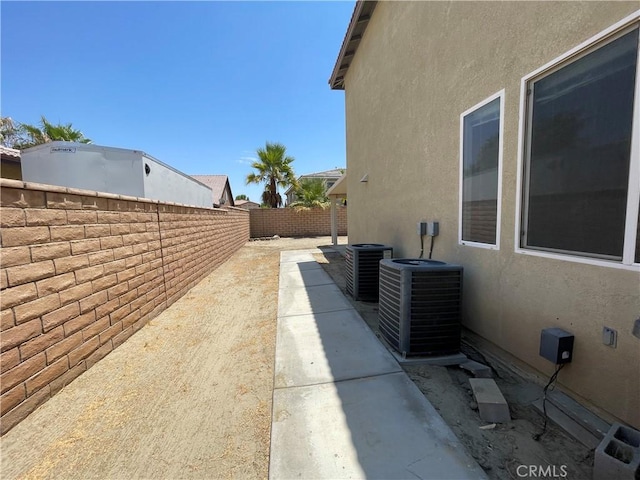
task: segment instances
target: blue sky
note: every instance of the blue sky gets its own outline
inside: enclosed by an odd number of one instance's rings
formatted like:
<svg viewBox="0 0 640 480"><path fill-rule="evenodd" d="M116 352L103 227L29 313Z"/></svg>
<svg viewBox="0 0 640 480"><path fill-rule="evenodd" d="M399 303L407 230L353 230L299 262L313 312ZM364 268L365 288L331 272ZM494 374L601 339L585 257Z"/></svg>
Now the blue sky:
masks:
<svg viewBox="0 0 640 480"><path fill-rule="evenodd" d="M37 123L43 114L50 122L72 123L96 144L141 150L188 174L229 174L233 195L244 194L259 202L263 187L244 185L257 149L270 140L286 144L297 175L345 166L344 93L329 89L328 80L337 57L355 2L344 2L13 2L1 1L1 114L23 123Z"/></svg>

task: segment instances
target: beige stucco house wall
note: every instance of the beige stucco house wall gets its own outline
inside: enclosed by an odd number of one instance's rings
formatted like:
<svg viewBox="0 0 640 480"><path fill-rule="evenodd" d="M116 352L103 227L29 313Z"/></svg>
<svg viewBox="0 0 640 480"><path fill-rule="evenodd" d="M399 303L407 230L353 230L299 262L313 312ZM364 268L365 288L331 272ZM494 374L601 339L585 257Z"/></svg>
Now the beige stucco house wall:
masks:
<svg viewBox="0 0 640 480"><path fill-rule="evenodd" d="M436 237L432 258L464 265L464 325L548 376L555 366L538 355L541 328L560 327L576 335L573 362L561 371L559 382L565 390L594 409L640 428L640 339L631 334L635 320L640 316L640 266L579 263L579 259L545 257L520 251L515 229L518 221L521 99L521 79L625 18L638 14L638 2L378 2L344 75L346 113L349 214L348 225L350 243L377 242L393 245L395 256L417 257L421 248L415 225L420 220L440 221L440 235ZM493 249L462 245L458 241L460 189L460 114L503 90L503 146L498 247ZM617 348L603 345L602 330L605 325L618 331ZM402 207L388 200L399 195ZM360 181L367 174L368 182Z"/></svg>

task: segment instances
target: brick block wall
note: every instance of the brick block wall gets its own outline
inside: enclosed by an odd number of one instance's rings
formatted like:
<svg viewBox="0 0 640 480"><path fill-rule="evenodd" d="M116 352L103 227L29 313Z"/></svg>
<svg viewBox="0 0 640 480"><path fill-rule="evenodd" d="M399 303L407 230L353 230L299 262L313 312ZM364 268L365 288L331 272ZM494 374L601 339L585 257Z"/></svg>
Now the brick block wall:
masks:
<svg viewBox="0 0 640 480"><path fill-rule="evenodd" d="M318 208L298 211L291 208L280 208L276 209L250 209L251 238L266 237L276 235L284 237L331 236L331 212L329 208L325 209ZM338 235L347 235L347 207L337 206Z"/></svg>
<svg viewBox="0 0 640 480"><path fill-rule="evenodd" d="M0 192L0 305L0 394L1 433L5 433L45 401L123 342L179 298L244 244L249 239L249 212L239 209L217 210L187 207L128 197L6 180L2 180Z"/></svg>
<svg viewBox="0 0 640 480"><path fill-rule="evenodd" d="M161 205L159 215L161 232L164 275L167 289L167 301L169 305L173 303L244 244L249 239L249 218L248 211L240 209L225 210L213 209L206 210L206 216L202 209L180 206Z"/></svg>

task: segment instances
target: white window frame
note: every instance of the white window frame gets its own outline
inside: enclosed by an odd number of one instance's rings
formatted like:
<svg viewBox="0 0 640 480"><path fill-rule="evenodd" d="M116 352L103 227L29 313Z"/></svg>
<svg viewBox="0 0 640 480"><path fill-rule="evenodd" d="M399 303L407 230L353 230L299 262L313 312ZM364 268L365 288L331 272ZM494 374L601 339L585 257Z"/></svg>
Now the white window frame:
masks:
<svg viewBox="0 0 640 480"><path fill-rule="evenodd" d="M459 208L458 245L470 246L494 250L500 250L501 215L502 195L502 177L504 129L505 89L503 89L463 112L460 116L460 142L459 167L460 171L459 180ZM498 168L497 193L496 228L496 243L492 244L469 241L462 238L463 232L463 204L464 182L464 120L466 116L487 105L496 99L500 99L499 120Z"/></svg>
<svg viewBox="0 0 640 480"><path fill-rule="evenodd" d="M613 38L629 32L640 25L640 9L615 24L590 38L576 47L522 78L520 90L520 111L518 133L517 179L516 194L515 253L578 263L630 270L640 271L640 264L634 262L639 205L640 201L640 47L638 51L638 60L636 77L634 109L632 119L632 137L631 142L628 193L624 237L624 247L622 260L607 260L584 256L548 252L521 247L522 216L525 206L524 168L526 164L528 144L526 140L528 125L531 121L531 110L528 106L527 91L529 83L539 77L543 77L598 48L598 44L602 44Z"/></svg>

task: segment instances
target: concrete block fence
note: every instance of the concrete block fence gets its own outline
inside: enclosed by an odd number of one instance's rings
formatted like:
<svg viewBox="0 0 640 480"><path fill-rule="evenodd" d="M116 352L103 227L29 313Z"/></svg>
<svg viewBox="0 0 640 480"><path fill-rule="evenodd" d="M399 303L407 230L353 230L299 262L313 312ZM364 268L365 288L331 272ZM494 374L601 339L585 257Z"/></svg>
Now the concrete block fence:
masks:
<svg viewBox="0 0 640 480"><path fill-rule="evenodd" d="M267 237L277 235L284 237L294 237L327 236L331 235L331 213L329 208L325 209L317 208L306 210L297 211L291 208L263 209L250 209L251 238ZM342 236L347 235L347 207L341 206L337 207L338 235Z"/></svg>
<svg viewBox="0 0 640 480"><path fill-rule="evenodd" d="M2 179L0 185L0 302L1 306L0 343L0 433L4 434L45 401L105 356L177 300L242 246L250 238L249 212L241 209L205 209L151 201L142 199Z"/></svg>

